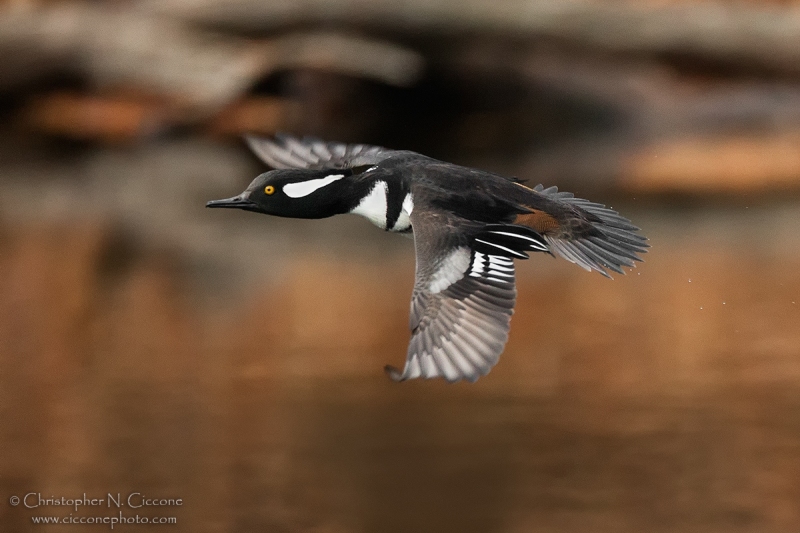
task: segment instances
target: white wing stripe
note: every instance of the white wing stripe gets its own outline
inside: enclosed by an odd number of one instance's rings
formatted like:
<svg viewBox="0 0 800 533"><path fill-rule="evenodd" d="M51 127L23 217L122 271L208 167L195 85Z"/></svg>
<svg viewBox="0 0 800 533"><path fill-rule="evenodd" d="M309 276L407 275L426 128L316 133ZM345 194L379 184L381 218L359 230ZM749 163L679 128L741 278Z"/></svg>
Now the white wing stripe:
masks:
<svg viewBox="0 0 800 533"><path fill-rule="evenodd" d="M489 231L491 233L513 237L524 240L530 241L536 249L545 250L546 248L544 244L540 241L531 237L523 235L513 233L509 232L497 231Z"/></svg>
<svg viewBox="0 0 800 533"><path fill-rule="evenodd" d="M524 258L526 256L521 253L500 245L479 239L476 238L475 241L497 248L506 252L516 257Z"/></svg>
<svg viewBox="0 0 800 533"><path fill-rule="evenodd" d="M513 272L514 271L513 264L509 264L508 266L500 266L502 265L496 263L492 263L490 267L493 270L509 272Z"/></svg>

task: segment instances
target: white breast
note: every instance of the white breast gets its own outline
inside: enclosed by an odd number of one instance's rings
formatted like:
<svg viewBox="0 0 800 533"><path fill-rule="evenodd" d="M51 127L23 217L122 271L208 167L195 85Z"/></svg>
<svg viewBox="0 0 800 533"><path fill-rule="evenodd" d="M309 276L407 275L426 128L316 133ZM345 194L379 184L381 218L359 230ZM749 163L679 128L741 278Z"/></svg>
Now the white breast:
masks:
<svg viewBox="0 0 800 533"><path fill-rule="evenodd" d="M391 229L395 232L401 232L406 230L411 226L410 217L414 207L413 202L413 198L411 193L407 193L402 204L402 208L397 220Z"/></svg>
<svg viewBox="0 0 800 533"><path fill-rule="evenodd" d="M382 229L386 229L387 217L387 200L388 186L386 182L382 181L377 181L368 195L363 198L356 208L349 212L363 216Z"/></svg>

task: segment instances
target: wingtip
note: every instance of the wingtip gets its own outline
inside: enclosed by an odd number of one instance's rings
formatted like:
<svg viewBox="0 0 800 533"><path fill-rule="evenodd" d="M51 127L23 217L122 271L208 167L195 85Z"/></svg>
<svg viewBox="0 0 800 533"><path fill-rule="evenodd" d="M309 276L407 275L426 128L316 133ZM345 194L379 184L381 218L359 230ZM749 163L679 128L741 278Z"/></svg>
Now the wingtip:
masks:
<svg viewBox="0 0 800 533"><path fill-rule="evenodd" d="M282 131L278 131L271 135L266 135L248 132L241 134L243 140L253 151L257 151L259 143L265 143L276 144L276 142L282 145L286 144L287 140L296 139L293 135Z"/></svg>
<svg viewBox="0 0 800 533"><path fill-rule="evenodd" d="M278 141L284 145L294 140L298 140L299 138L287 132L283 131L276 131L273 136L276 141Z"/></svg>
<svg viewBox="0 0 800 533"><path fill-rule="evenodd" d="M401 382L406 380L403 378L402 373L399 369L391 365L385 365L384 370L390 379L395 382Z"/></svg>
<svg viewBox="0 0 800 533"><path fill-rule="evenodd" d="M603 269L592 269L595 271L601 274L605 278L613 281L615 279L614 278L610 273ZM625 275L624 272L621 272L622 275Z"/></svg>
<svg viewBox="0 0 800 533"><path fill-rule="evenodd" d="M245 133L241 135L241 137L245 144L254 152L258 152L258 143L269 141L269 139L265 137L256 134L250 133Z"/></svg>

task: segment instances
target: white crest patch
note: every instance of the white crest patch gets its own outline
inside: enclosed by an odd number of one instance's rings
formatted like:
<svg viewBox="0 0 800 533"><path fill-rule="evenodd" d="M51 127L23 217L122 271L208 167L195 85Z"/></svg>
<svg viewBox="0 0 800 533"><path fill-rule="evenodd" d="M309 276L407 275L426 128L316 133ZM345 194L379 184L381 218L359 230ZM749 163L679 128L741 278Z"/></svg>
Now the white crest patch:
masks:
<svg viewBox="0 0 800 533"><path fill-rule="evenodd" d="M336 174L332 175L329 175L323 178L309 180L301 182L290 183L283 186L283 192L288 196L292 198L299 198L307 196L315 191L332 183L344 177L344 174Z"/></svg>
<svg viewBox="0 0 800 533"><path fill-rule="evenodd" d="M470 266L471 253L469 248L464 247L460 247L451 252L445 259L440 262L437 269L431 279L429 286L429 290L433 293L438 293L446 289L451 285L461 279Z"/></svg>
<svg viewBox="0 0 800 533"><path fill-rule="evenodd" d="M351 213L363 216L382 229L386 229L387 217L387 202L388 186L385 181L377 181L368 195L363 198L356 208L352 209Z"/></svg>

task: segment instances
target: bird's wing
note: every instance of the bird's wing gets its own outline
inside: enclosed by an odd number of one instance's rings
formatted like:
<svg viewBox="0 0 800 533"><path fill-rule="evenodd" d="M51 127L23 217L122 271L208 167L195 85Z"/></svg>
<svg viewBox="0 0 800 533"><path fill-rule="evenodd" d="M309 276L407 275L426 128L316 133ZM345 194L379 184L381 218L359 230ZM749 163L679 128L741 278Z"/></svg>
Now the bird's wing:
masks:
<svg viewBox="0 0 800 533"><path fill-rule="evenodd" d="M275 169L297 168L306 169L336 169L351 168L366 165L373 165L378 163L398 152L380 147L360 144L346 144L331 142L327 142L308 137L301 139L286 135L277 135L275 139L271 139L252 136L245 136L245 140L253 152L264 162Z"/></svg>
<svg viewBox="0 0 800 533"><path fill-rule="evenodd" d="M415 210L411 215L416 251L416 279L411 302L410 319L411 338L403 372L388 365L385 370L396 382L408 379L441 377L452 383L464 379L473 382L490 371L496 363L506 343L516 296L513 258L528 258L523 250L545 250L546 245L539 235L527 228L499 225L477 227L448 213Z"/></svg>
<svg viewBox="0 0 800 533"><path fill-rule="evenodd" d="M556 187L545 188L540 184L532 189L536 195L536 201L524 203L531 211L516 216L515 224L528 226L542 235L548 244L550 251L580 266L588 271L595 270L609 278L608 269L624 275L623 267L635 267L634 261L643 261L638 255L646 252L649 247L646 238L638 233L639 228L615 211L600 204L579 198L568 192L559 192Z"/></svg>

